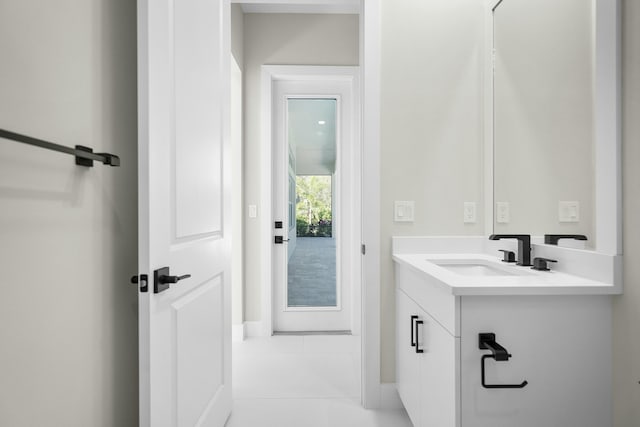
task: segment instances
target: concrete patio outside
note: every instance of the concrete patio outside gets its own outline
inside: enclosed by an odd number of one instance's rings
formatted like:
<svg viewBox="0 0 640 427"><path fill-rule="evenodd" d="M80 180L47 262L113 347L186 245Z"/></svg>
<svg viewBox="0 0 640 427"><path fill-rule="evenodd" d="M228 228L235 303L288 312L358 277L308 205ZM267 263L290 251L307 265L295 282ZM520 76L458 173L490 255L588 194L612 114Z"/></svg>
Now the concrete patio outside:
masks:
<svg viewBox="0 0 640 427"><path fill-rule="evenodd" d="M328 237L297 237L296 246L288 264L288 305L296 307L336 307L336 243L334 238Z"/></svg>

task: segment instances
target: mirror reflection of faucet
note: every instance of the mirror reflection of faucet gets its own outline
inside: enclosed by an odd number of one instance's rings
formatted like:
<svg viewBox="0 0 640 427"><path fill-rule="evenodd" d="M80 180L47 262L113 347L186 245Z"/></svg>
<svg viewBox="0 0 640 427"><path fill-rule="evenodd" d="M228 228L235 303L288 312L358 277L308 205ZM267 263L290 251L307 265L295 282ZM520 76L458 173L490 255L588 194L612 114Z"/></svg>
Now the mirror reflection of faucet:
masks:
<svg viewBox="0 0 640 427"><path fill-rule="evenodd" d="M544 244L558 245L558 241L561 239L569 239L585 241L587 240L587 237L584 235L561 234L544 234Z"/></svg>
<svg viewBox="0 0 640 427"><path fill-rule="evenodd" d="M516 265L525 266L531 266L531 245L530 243L531 239L530 235L526 234L493 234L489 236L489 240L514 239L518 239L518 246L517 261ZM507 257L507 253L505 253L505 260Z"/></svg>

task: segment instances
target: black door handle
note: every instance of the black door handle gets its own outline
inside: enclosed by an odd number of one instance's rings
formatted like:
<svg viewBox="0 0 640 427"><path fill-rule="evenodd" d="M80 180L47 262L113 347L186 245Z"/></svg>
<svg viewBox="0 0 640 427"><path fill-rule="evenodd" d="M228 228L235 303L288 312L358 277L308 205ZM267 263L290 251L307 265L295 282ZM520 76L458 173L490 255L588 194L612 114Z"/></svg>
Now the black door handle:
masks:
<svg viewBox="0 0 640 427"><path fill-rule="evenodd" d="M277 244L282 244L289 241L289 239L284 239L283 236L274 236L274 243Z"/></svg>
<svg viewBox="0 0 640 427"><path fill-rule="evenodd" d="M170 288L170 284L174 284L181 280L191 277L190 274L179 276L174 276L170 275L170 271L169 267L164 267L154 271L154 293L160 293Z"/></svg>
<svg viewBox="0 0 640 427"><path fill-rule="evenodd" d="M187 275L177 276L171 276L163 275L159 276L159 280L161 284L165 284L169 283L170 284L174 284L181 280L188 278L192 277L191 276L190 274L185 274Z"/></svg>

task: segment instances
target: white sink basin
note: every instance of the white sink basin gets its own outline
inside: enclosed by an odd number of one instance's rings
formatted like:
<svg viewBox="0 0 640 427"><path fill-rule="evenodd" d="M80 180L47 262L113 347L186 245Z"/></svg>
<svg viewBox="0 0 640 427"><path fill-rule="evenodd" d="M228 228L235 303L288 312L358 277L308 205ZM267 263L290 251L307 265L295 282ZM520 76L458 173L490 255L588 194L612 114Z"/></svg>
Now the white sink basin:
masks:
<svg viewBox="0 0 640 427"><path fill-rule="evenodd" d="M482 259L472 260L467 260L454 259L450 260L429 260L440 267L444 268L453 273L466 276L515 276L527 274L519 269L506 269Z"/></svg>

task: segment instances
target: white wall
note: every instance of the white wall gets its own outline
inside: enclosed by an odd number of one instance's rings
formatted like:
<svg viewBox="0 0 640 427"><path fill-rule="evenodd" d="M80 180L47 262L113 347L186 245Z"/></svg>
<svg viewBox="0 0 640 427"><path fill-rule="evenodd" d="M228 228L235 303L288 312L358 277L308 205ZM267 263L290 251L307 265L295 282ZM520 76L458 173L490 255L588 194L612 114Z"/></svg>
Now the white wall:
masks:
<svg viewBox="0 0 640 427"><path fill-rule="evenodd" d="M136 40L136 3L125 0L63 0L52 2L29 0L3 0L0 5L0 127L68 145L80 144L120 155L123 166L116 168L96 164L92 169L75 166L73 157L0 139L0 277L0 426L27 426L112 427L137 426L137 291L128 279L137 271Z"/></svg>
<svg viewBox="0 0 640 427"><path fill-rule="evenodd" d="M479 235L484 233L482 211L482 133L483 2L479 0L382 0L381 137L381 381L395 382L395 301L391 241L392 235ZM394 200L415 200L415 221L411 223L393 223L393 204ZM477 224L463 224L463 205L464 201L477 203Z"/></svg>
<svg viewBox="0 0 640 427"><path fill-rule="evenodd" d="M260 262L261 234L260 219L271 207L260 205L260 190L261 168L260 147L261 142L260 127L260 87L261 65L357 65L359 56L358 19L356 15L253 14L245 14L244 25L244 71L245 75L244 98L244 124L245 146L244 163L245 205L254 204L258 206L258 218L245 218L245 320L254 321L261 319L261 291Z"/></svg>
<svg viewBox="0 0 640 427"><path fill-rule="evenodd" d="M638 119L640 115L640 3L636 0L623 0L623 37L622 41L623 81L623 189L624 219L623 223L624 283L624 294L615 298L614 307L614 413L615 427L634 427L640 425L640 335L638 331L640 324L640 265L636 259L640 252L640 194L639 190L640 174L638 163L640 156L640 123Z"/></svg>

